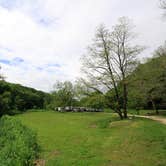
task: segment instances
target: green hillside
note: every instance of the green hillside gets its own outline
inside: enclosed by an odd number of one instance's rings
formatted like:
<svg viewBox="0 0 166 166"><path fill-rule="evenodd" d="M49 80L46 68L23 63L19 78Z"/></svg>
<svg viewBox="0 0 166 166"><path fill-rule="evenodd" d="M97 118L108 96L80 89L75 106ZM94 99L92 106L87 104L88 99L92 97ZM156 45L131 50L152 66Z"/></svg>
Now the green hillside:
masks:
<svg viewBox="0 0 166 166"><path fill-rule="evenodd" d="M14 114L18 112L23 112L27 110L28 109L37 108L39 109L44 108L44 105L46 98L50 97L48 96L50 95L46 93L41 91L36 90L32 88L27 87L17 84L10 83L2 80L0 82L0 116L2 116L4 114Z"/></svg>

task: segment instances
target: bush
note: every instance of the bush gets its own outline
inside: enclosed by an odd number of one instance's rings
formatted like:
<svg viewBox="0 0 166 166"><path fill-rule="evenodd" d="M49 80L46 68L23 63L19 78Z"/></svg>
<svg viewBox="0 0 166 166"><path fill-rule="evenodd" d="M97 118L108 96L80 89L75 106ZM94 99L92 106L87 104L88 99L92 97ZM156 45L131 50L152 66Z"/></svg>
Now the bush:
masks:
<svg viewBox="0 0 166 166"><path fill-rule="evenodd" d="M33 162L37 155L39 148L37 144L37 141L36 134L31 130L25 126L21 124L21 122L11 117L7 116L3 116L0 120L0 166L29 166L33 165Z"/></svg>

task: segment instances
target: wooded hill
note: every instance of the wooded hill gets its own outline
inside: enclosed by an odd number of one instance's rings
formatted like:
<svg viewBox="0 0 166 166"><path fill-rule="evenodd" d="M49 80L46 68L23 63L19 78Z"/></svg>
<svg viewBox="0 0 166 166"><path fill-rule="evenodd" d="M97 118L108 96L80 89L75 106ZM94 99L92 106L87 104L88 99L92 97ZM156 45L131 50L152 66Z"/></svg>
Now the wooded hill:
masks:
<svg viewBox="0 0 166 166"><path fill-rule="evenodd" d="M17 112L18 111L24 111L28 109L37 108L43 108L45 103L46 98L50 95L46 93L41 91L36 90L32 88L27 87L17 84L10 83L3 80L1 80L0 83L0 116L4 114L13 114Z"/></svg>

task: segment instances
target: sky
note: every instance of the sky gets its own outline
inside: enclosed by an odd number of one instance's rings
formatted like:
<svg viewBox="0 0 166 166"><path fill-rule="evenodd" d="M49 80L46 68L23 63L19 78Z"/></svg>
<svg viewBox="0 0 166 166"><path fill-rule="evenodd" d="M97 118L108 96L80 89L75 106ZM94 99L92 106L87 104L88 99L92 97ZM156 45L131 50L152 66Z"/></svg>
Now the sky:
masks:
<svg viewBox="0 0 166 166"><path fill-rule="evenodd" d="M133 20L135 27L134 31L137 33L137 44L146 46L146 50L140 55L141 58L150 57L155 49L164 43L166 36L166 22L162 17L163 12L159 7L159 0L79 0L21 0L0 0L0 59L1 73L5 76L7 81L24 85L48 92L52 89L53 85L57 80L62 81L68 80L73 81L80 76L80 65L81 67L80 57L86 53L86 49L93 39L97 25L104 23L109 29L116 24L118 18L124 16L128 17Z"/></svg>

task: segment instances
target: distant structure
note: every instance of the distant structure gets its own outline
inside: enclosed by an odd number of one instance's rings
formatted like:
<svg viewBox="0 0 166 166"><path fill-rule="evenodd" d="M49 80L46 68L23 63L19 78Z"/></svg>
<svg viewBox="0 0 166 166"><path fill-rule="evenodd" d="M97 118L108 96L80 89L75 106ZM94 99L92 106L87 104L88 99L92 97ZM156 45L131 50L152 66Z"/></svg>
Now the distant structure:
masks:
<svg viewBox="0 0 166 166"><path fill-rule="evenodd" d="M55 111L62 112L103 112L103 109L88 108L82 107L77 107L68 106L64 107L57 107L56 106Z"/></svg>

